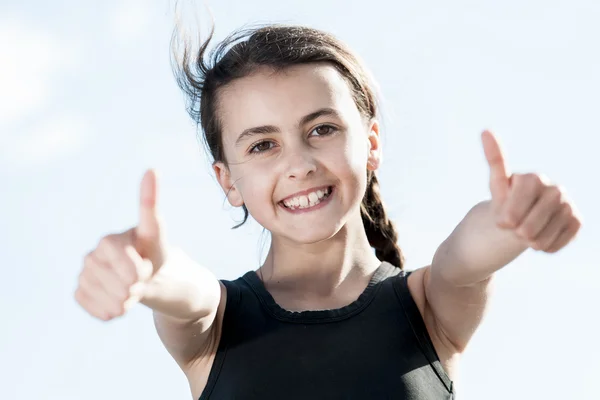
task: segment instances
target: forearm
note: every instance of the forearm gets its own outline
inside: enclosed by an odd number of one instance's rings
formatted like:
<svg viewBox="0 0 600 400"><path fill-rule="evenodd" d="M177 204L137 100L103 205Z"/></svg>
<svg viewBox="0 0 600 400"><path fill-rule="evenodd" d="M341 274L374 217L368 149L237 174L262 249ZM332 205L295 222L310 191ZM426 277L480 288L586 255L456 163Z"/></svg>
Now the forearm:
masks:
<svg viewBox="0 0 600 400"><path fill-rule="evenodd" d="M216 277L207 269L196 263L177 247L169 250L166 262L146 286L143 296L140 302L165 317L183 322L188 321L195 321L216 312L220 299L220 286Z"/></svg>
<svg viewBox="0 0 600 400"><path fill-rule="evenodd" d="M432 264L432 271L440 274L448 281L458 286L466 286L483 281L492 276L497 271L509 263L529 247L510 230L501 229L497 226L490 202L485 201L478 204L469 211L465 217L446 240L440 245L435 254Z"/></svg>

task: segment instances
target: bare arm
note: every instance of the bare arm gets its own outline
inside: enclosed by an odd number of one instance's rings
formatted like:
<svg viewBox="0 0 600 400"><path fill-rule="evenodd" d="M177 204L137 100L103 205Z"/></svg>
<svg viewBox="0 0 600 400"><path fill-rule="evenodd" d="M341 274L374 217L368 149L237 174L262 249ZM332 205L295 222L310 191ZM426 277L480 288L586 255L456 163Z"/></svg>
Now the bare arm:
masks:
<svg viewBox="0 0 600 400"><path fill-rule="evenodd" d="M194 262L182 251L167 244L163 224L157 212L157 178L154 170L147 170L142 180L140 194L140 221L138 225L124 232L106 235L100 241L97 247L84 258L84 264L75 293L75 298L82 307L93 316L105 321L124 315L133 304L140 302L154 310L154 319L159 336L170 353L185 372L192 361L200 357L212 338L216 340L214 325L219 312L224 310L225 289L210 271Z"/></svg>
<svg viewBox="0 0 600 400"><path fill-rule="evenodd" d="M484 202L477 205L472 209L449 237L439 247L433 259L432 265L423 274L426 301L432 312L437 327L458 353L462 352L483 319L493 287L493 274L521 254L527 248L509 232L495 228L489 202Z"/></svg>
<svg viewBox="0 0 600 400"><path fill-rule="evenodd" d="M483 318L491 292L494 273L508 264L530 247L552 253L557 251L570 242L580 228L581 222L572 205L557 186L534 174L515 174L508 177L500 147L490 133L483 133L484 150L491 170L490 185L493 200L480 203L473 207L449 237L439 246L432 263L422 275L427 307L431 310L436 328L451 345L456 352L462 352Z"/></svg>
<svg viewBox="0 0 600 400"><path fill-rule="evenodd" d="M225 301L225 288L209 270L199 265L192 260L182 251L178 249L172 249L166 263L154 277L148 285L141 303L153 309L155 325L159 336L168 351L184 370L195 360L202 355L209 341L219 305Z"/></svg>

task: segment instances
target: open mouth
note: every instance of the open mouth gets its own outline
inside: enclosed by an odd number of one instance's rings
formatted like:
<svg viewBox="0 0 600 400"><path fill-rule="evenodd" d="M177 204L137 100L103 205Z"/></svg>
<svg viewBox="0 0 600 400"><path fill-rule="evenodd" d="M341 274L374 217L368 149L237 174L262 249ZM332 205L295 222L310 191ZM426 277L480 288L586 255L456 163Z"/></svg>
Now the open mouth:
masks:
<svg viewBox="0 0 600 400"><path fill-rule="evenodd" d="M285 208L292 210L297 210L308 209L316 206L320 204L326 200L331 194L333 190L333 186L328 186L328 187L311 192L305 195L298 196L281 201L280 204Z"/></svg>

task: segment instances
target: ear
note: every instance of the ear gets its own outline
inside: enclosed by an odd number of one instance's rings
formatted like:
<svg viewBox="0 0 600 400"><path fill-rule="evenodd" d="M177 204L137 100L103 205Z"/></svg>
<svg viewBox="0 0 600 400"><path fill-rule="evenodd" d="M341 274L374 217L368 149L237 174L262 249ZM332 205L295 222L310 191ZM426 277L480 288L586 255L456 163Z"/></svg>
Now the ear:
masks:
<svg viewBox="0 0 600 400"><path fill-rule="evenodd" d="M367 164L367 170L374 171L378 169L381 162L382 155L381 152L381 143L379 131L379 124L377 120L373 119L370 123L369 127L368 138L369 150Z"/></svg>
<svg viewBox="0 0 600 400"><path fill-rule="evenodd" d="M222 162L214 162L213 165L213 169L215 172L216 177L220 185L225 193L230 204L234 207L241 207L244 203L243 199L241 194L232 181L230 172L227 166Z"/></svg>

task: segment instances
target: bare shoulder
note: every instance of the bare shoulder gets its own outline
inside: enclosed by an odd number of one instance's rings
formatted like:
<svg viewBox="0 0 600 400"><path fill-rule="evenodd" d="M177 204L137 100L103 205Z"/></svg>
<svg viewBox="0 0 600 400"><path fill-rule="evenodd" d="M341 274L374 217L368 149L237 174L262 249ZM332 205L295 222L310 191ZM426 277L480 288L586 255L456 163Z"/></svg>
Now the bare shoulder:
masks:
<svg viewBox="0 0 600 400"><path fill-rule="evenodd" d="M426 284L430 270L430 266L426 266L415 270L409 276L407 282L410 293L418 308L422 317L429 335L442 365L451 379L455 379L455 373L459 355L455 347L446 338L432 309L431 305L428 301L426 291Z"/></svg>
<svg viewBox="0 0 600 400"><path fill-rule="evenodd" d="M182 367L182 369L188 380L191 392L194 399L198 399L206 386L210 372L213 366L222 333L223 323L227 300L227 287L221 282L219 282L221 289L221 299L213 322L208 332L202 349L188 364Z"/></svg>

